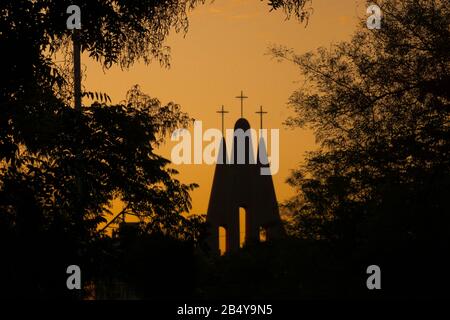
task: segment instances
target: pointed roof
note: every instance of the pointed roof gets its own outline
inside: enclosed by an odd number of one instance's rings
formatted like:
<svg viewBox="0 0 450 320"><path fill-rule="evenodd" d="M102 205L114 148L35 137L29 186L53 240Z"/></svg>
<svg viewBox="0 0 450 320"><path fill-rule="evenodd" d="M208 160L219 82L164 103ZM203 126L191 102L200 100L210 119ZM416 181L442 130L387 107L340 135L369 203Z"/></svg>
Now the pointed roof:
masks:
<svg viewBox="0 0 450 320"><path fill-rule="evenodd" d="M241 129L245 131L249 129L250 129L250 125L247 119L243 118L239 118L236 122L234 128L235 132L237 129Z"/></svg>

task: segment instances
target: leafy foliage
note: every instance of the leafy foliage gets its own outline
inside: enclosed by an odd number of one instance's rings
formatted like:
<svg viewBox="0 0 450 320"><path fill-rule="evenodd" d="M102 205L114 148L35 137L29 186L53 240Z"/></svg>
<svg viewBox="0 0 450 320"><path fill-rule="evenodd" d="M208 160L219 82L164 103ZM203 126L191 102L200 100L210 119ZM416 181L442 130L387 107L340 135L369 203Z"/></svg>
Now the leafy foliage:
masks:
<svg viewBox="0 0 450 320"><path fill-rule="evenodd" d="M314 130L322 147L319 151L310 153L303 168L293 172L288 182L299 190L299 196L286 204L288 208L297 211L300 225L305 229L329 238L354 238L355 228L369 221L390 219L394 233L400 232L407 238L418 237L421 232L434 232L448 227L447 221L448 203L442 194L449 182L449 93L448 89L450 61L449 48L450 35L448 25L450 10L444 1L430 1L411 0L402 2L386 1L379 3L384 14L383 27L379 30L372 31L363 27L354 36L351 42L337 44L331 50L320 49L315 53L297 55L287 48L271 48L276 57L293 61L300 69L311 86L295 92L290 99L290 103L297 115L286 122L291 127L309 127Z"/></svg>
<svg viewBox="0 0 450 320"><path fill-rule="evenodd" d="M173 178L176 171L167 167L169 161L155 154L154 149L163 139L166 131L172 126L186 125L189 118L179 111L179 105L171 104L162 107L159 101L143 95L136 86L130 93L135 97L143 96L147 98L146 102L136 107L130 103L111 106L95 103L79 112L63 106L48 120L45 135L33 135L31 131L29 136L34 138L32 149L22 143L11 158L2 161L1 170L0 200L2 235L8 239L18 237L39 243L35 238L43 239L53 230L64 233L74 250L72 258L77 261L87 258L92 244L98 236L97 226L105 220L104 216L113 199L121 199L132 212L143 217L161 216L165 228L173 229L168 220L190 209L189 193L196 185L185 185ZM58 244L65 250L72 250L62 239ZM44 255L50 247L35 249Z"/></svg>
<svg viewBox="0 0 450 320"><path fill-rule="evenodd" d="M103 235L96 228L103 222L113 199L121 199L132 213L150 220L146 227L150 230L164 230L173 233L184 231L182 239L197 240L202 219L185 219L179 215L190 210L191 204L189 193L196 185L185 185L174 178L176 171L168 167L169 161L156 154L155 149L164 139L167 132L189 123L189 117L180 111L180 106L174 103L163 105L156 99L142 93L138 87L133 87L123 103L111 105L107 94L85 90L84 94L95 102L78 110L71 109L68 88L70 69L59 68L53 59L56 52L69 46L72 34L66 30L67 8L73 2L64 0L5 0L0 3L0 41L2 52L0 87L0 237L3 256L0 271L6 278L3 291L7 296L60 297L71 294L65 287L65 268L75 262L79 264L87 275L93 272L104 251ZM165 66L169 66L170 50L164 43L170 30L186 32L188 27L188 12L206 1L202 0L91 0L77 2L82 14L82 27L78 35L82 51L98 61L106 68L116 65L126 69L139 60L149 63L155 60ZM27 268L33 263L33 271Z"/></svg>
<svg viewBox="0 0 450 320"><path fill-rule="evenodd" d="M447 197L450 184L450 96L449 91L450 75L450 12L447 1L431 1L417 0L395 1L377 1L384 15L381 30L367 30L364 20L350 42L336 44L330 49L322 48L299 56L287 48L275 47L270 50L276 58L290 60L298 66L309 85L293 93L289 101L296 115L285 121L289 127L305 127L313 129L321 146L318 151L308 153L304 166L293 171L287 182L297 190L297 196L286 203L284 209L294 218L295 234L301 238L326 240L345 255L348 262L357 256L360 261L377 261L389 270L391 291L395 288L403 295L420 296L446 294L436 285L444 276L448 263L446 258L450 243L450 204Z"/></svg>
<svg viewBox="0 0 450 320"><path fill-rule="evenodd" d="M312 12L312 8L307 6L307 4L311 4L313 0L268 0L268 4L272 9L270 10L277 10L282 9L285 13L288 19L293 15L302 22L308 20Z"/></svg>

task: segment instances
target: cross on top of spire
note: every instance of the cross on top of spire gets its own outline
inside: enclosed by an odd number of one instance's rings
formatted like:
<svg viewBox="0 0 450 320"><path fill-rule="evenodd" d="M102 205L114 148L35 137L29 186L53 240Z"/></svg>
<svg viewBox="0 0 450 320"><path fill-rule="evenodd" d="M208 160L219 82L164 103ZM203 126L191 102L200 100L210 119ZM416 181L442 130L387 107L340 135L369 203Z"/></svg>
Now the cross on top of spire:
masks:
<svg viewBox="0 0 450 320"><path fill-rule="evenodd" d="M221 114L222 122L222 134L224 131L224 117L225 113L229 113L230 112L225 110L223 105L222 104L221 110L217 111L216 112L216 113L220 113Z"/></svg>
<svg viewBox="0 0 450 320"><path fill-rule="evenodd" d="M243 100L249 97L245 96L244 95L242 89L241 92L240 96L236 96L235 98L237 98L241 100L241 118L243 118Z"/></svg>
<svg viewBox="0 0 450 320"><path fill-rule="evenodd" d="M260 115L260 127L262 130L263 126L263 115L268 113L267 111L263 111L263 107L261 106L260 105L260 110L254 113L256 113Z"/></svg>

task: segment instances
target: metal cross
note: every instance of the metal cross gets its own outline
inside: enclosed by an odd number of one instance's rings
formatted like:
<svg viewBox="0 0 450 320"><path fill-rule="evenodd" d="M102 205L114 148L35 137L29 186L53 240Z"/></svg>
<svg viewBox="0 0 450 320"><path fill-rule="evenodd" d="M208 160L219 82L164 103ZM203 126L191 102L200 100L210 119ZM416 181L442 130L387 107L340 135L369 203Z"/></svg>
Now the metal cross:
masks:
<svg viewBox="0 0 450 320"><path fill-rule="evenodd" d="M222 118L222 134L224 134L224 114L226 113L230 113L227 111L225 111L224 107L222 104L221 110L217 111L216 112L216 113L220 113Z"/></svg>
<svg viewBox="0 0 450 320"><path fill-rule="evenodd" d="M261 105L260 107L260 111L255 112L260 115L260 126L262 130L263 127L263 115L269 113L265 111L263 111L263 107Z"/></svg>
<svg viewBox="0 0 450 320"><path fill-rule="evenodd" d="M249 97L243 95L243 91L241 89L241 95L239 96L234 97L237 98L241 100L241 118L243 118L243 100Z"/></svg>

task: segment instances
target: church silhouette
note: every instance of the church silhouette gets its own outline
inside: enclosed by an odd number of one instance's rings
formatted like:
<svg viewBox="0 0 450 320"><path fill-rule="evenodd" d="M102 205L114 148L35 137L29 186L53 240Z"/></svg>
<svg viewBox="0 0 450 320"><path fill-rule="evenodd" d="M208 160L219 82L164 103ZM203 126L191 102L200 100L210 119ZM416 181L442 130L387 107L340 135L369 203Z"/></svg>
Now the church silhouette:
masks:
<svg viewBox="0 0 450 320"><path fill-rule="evenodd" d="M284 236L285 232L280 217L272 176L261 174L261 169L270 165L267 160L267 152L265 142L260 136L257 155L253 154L253 143L251 135L245 135L245 160L238 162L238 153L242 150L238 146L238 135L250 129L250 124L243 116L243 99L248 98L242 95L235 98L241 99L241 117L235 122L231 156L233 160L228 158L227 149L225 138L222 138L220 151L215 170L206 219L209 225L209 233L208 244L213 253L220 254L227 252L237 252L242 246L265 241L270 241ZM222 131L223 129L223 117L225 112L222 106L222 110L217 112L222 114ZM261 108L259 112L261 119L261 129L262 127L262 117L264 113ZM261 160L259 154L266 158Z"/></svg>

